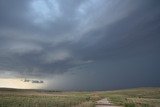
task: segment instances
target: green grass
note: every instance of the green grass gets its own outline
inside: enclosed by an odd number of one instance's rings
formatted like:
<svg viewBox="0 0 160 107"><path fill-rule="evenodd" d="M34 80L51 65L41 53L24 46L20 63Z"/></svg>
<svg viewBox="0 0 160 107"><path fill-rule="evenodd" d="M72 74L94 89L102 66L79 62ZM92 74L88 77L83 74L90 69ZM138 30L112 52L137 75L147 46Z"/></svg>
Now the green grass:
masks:
<svg viewBox="0 0 160 107"><path fill-rule="evenodd" d="M1 103L0 104L2 107L10 107L12 104L12 107L67 107L78 104L85 101L85 97L77 96L70 96L62 97L62 96L60 97L56 96L58 97L53 96L55 97L49 96L16 96L12 95L14 96L9 96L1 97L0 100Z"/></svg>
<svg viewBox="0 0 160 107"><path fill-rule="evenodd" d="M121 105L125 107L160 107L160 88L139 88L137 89L121 90L113 91L109 91L89 92L65 92L55 91L35 90L27 90L7 89L0 89L0 107L94 107L95 101L99 100L103 98L107 98L113 103L116 105Z"/></svg>
<svg viewBox="0 0 160 107"><path fill-rule="evenodd" d="M133 103L125 103L125 107L135 107L135 104Z"/></svg>
<svg viewBox="0 0 160 107"><path fill-rule="evenodd" d="M99 100L98 98L93 95L91 94L93 93L85 92L56 92L46 91L28 90L18 90L20 91L14 90L0 90L0 107L73 107L75 106L80 107L78 106L85 107L93 107L94 105L94 101Z"/></svg>
<svg viewBox="0 0 160 107"><path fill-rule="evenodd" d="M111 91L103 93L102 94L103 97L108 97L110 101L114 103L115 104L119 105L123 105L125 107L160 107L160 88L139 88L135 89L121 90L114 91Z"/></svg>

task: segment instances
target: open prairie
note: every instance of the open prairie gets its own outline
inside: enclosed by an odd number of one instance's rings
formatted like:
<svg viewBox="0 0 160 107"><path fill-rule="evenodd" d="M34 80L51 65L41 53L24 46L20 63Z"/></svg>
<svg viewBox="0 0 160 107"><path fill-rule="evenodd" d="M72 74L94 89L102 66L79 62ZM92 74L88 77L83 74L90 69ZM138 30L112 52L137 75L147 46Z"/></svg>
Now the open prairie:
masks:
<svg viewBox="0 0 160 107"><path fill-rule="evenodd" d="M4 89L0 89L0 107L112 107L110 106L105 105L105 104L101 106L96 105L97 101L107 98L112 105L117 105L125 107L159 107L160 105L160 88L146 88L128 89L124 90L108 91L85 92L64 92L56 91L36 90L26 90L14 89L10 89L2 88Z"/></svg>

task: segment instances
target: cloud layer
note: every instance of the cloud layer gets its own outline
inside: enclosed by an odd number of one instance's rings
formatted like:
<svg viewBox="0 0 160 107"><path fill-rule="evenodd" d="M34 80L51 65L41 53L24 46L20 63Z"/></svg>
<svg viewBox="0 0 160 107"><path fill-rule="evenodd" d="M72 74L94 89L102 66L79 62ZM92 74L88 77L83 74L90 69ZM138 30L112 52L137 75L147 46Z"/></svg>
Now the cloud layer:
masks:
<svg viewBox="0 0 160 107"><path fill-rule="evenodd" d="M117 0L114 1L110 0L82 0L78 1L72 0L26 0L28 1L17 0L11 1L1 0L0 3L0 77L19 77L51 78L55 75L62 75L62 78L72 78L74 82L73 84L81 83L82 80L87 81L86 84L91 84L90 87L84 84L76 87L69 85L68 89L87 89L104 89L130 86L126 81L125 77L132 78L127 81L134 82L133 86L144 85L160 85L157 81L160 68L159 66L160 60L159 53L160 55L160 35L160 13L159 8L160 2L157 0L123 0L125 1ZM100 83L103 81L109 81L109 83L105 85ZM114 86L112 81L116 78L115 83L119 86ZM63 88L65 82L59 87ZM68 73L72 75L72 77L68 77ZM132 81L135 77L138 81ZM71 80L67 79L68 81L72 84ZM4 72L8 72L4 76ZM117 73L121 75L117 76ZM143 74L143 77L139 76ZM73 79L77 78L77 80Z"/></svg>

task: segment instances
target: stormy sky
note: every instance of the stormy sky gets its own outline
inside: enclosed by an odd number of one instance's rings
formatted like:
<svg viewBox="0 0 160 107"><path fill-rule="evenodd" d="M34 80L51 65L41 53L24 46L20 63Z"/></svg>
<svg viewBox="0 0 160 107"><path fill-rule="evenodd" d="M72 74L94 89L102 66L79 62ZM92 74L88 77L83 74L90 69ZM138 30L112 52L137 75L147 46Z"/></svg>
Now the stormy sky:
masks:
<svg viewBox="0 0 160 107"><path fill-rule="evenodd" d="M160 77L159 79L160 71L160 0L0 0L0 78L6 79L19 78L29 78L41 80L47 83L41 88L49 89L72 90L104 90L134 87L155 86L160 86ZM1 87L2 82L0 82Z"/></svg>

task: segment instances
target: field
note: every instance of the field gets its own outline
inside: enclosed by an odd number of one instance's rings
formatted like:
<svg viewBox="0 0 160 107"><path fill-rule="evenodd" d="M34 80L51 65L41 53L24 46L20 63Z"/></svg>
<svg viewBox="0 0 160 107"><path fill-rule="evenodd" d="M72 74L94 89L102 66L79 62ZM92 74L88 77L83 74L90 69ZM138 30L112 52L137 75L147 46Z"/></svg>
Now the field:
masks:
<svg viewBox="0 0 160 107"><path fill-rule="evenodd" d="M61 92L55 91L35 90L28 90L8 89L0 89L0 107L94 107L95 105L95 101L97 101L104 98L108 98L111 102L117 105L121 105L125 107L160 107L160 88L139 88L135 89L122 90L112 91L107 91L87 92Z"/></svg>
<svg viewBox="0 0 160 107"><path fill-rule="evenodd" d="M122 105L126 107L160 107L160 88L137 88L139 89L135 89L123 90L113 91L102 93L102 96L107 97L111 100L110 101L118 105Z"/></svg>

